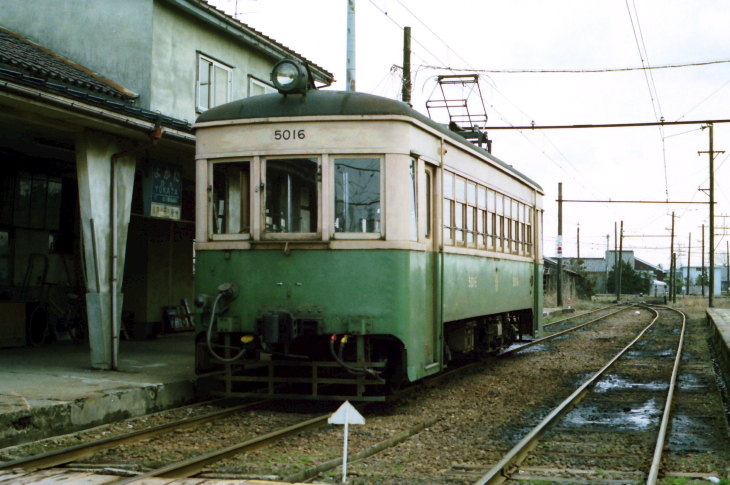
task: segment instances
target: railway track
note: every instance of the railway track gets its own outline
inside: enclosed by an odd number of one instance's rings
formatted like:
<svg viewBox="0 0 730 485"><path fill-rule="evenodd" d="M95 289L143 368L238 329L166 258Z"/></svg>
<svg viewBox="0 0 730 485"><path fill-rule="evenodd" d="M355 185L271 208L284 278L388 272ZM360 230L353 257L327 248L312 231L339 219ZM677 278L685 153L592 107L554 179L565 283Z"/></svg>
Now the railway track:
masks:
<svg viewBox="0 0 730 485"><path fill-rule="evenodd" d="M214 420L224 418L271 401L264 400L189 419L94 442L76 446L6 463L0 465L0 471L21 468L28 470L42 469L67 464L98 452L124 444L135 443L178 430L190 429ZM116 483L140 483L149 478L184 478L194 476L202 472L212 464L238 454L256 450L305 431L317 429L326 425L329 414L323 415L225 447L184 460L179 461L123 480ZM574 320L578 317L583 317L579 323L573 327L534 341L506 352L498 357L504 357L527 347L552 339L609 317L628 308L621 306L613 306L598 312L590 312L592 317L586 320L585 313L565 320ZM483 366L497 357L488 360L467 365L444 373L423 383L427 387L433 387L449 378L478 366ZM399 399L417 390L420 386L414 386L395 394L392 399Z"/></svg>
<svg viewBox="0 0 730 485"><path fill-rule="evenodd" d="M532 429L495 465L475 482L480 485L524 481L606 481L612 483L635 483L637 479L646 479L646 484L656 484L659 476L682 354L685 328L685 316L680 311L664 307L649 310L656 315L633 341L623 348L602 368L588 379ZM474 474L479 471L473 468L470 473Z"/></svg>

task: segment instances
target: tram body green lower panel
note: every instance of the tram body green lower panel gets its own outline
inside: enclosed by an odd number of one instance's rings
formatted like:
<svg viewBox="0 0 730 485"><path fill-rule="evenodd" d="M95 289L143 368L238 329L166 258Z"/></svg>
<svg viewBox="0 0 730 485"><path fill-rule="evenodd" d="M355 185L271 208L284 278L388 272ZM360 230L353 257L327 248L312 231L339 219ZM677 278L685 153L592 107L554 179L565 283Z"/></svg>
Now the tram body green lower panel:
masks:
<svg viewBox="0 0 730 485"><path fill-rule="evenodd" d="M398 250L291 250L288 256L280 250L198 251L196 257L196 292L215 298L218 285L227 282L236 282L240 296L225 305L230 309L216 324L220 332L255 332L257 319L270 310L287 310L298 319L322 320L324 334L382 334L393 335L402 341L407 350L409 380L416 380L439 370L442 353L441 322L518 309L533 308L541 298L534 298L531 285L537 273L535 264L449 254L442 260L439 253ZM209 315L198 313L197 331L205 331L200 318ZM440 305L443 299L443 320Z"/></svg>

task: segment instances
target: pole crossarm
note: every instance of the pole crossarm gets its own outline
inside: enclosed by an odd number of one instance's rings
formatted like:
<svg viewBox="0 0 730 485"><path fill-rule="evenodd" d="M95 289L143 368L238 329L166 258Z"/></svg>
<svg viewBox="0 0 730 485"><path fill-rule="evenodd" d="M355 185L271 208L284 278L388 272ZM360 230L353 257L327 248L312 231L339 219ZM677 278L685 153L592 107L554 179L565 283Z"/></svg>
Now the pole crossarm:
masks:
<svg viewBox="0 0 730 485"><path fill-rule="evenodd" d="M622 123L590 124L568 125L540 125L518 126L485 126L484 130L523 130L546 129L572 129L595 128L609 128L632 127L666 126L677 125L701 124L706 125L714 123L730 123L730 119L721 119L719 120L672 121L647 122L643 123Z"/></svg>
<svg viewBox="0 0 730 485"><path fill-rule="evenodd" d="M709 204L709 202L685 201L642 201L620 200L571 200L563 199L562 202L581 203L631 203L654 204Z"/></svg>

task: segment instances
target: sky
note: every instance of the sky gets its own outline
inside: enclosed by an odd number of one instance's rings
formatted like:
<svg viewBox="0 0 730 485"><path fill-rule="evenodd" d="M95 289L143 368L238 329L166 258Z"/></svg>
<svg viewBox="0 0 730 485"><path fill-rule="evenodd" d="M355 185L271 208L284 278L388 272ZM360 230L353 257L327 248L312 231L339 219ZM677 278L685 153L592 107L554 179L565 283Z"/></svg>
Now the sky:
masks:
<svg viewBox="0 0 730 485"><path fill-rule="evenodd" d="M730 119L730 6L723 0L684 1L680 0L511 0L356 0L356 90L399 100L401 72L392 66L402 66L403 26L412 27L413 108L428 115L425 105L435 86L435 75L476 70L596 70L726 61L707 65L662 69L591 73L480 73L480 87L488 118L487 126L556 125L623 123ZM709 150L709 132L697 124L659 127L488 131L493 154L540 184L544 190L544 255L556 256L558 183L563 183L563 199L707 202L710 197L698 189L709 187L709 156L697 152ZM624 236L663 236L659 237L624 237L624 249L633 249L637 258L669 268L671 215L675 212L675 248L680 266L687 264L688 247L691 243L691 266L700 265L702 223L706 226L705 245L709 251L709 209L707 204L563 203L563 257L577 256L577 230L580 226L580 257L602 257L608 241L613 250L615 223L624 222ZM347 0L208 0L213 4L335 74L333 89L345 90ZM730 160L730 124L714 124L714 149L728 152L715 157L715 222L716 264L725 264L730 234L730 202ZM482 106L472 95L470 113L478 113ZM431 113L440 122L447 120L442 112Z"/></svg>

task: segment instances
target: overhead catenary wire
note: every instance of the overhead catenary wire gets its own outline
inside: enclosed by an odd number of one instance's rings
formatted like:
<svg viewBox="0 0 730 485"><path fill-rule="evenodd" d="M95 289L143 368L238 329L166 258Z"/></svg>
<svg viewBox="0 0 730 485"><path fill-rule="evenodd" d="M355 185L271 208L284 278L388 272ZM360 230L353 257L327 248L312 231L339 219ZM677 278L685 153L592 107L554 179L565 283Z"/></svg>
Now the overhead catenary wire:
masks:
<svg viewBox="0 0 730 485"><path fill-rule="evenodd" d="M632 71L655 70L702 66L717 64L730 63L730 59L695 62L654 66L629 67L617 68L583 69L481 69L461 68L444 66L426 65L422 67L434 70L446 70L456 72L466 72L504 74L560 74L565 73L572 74L595 73L627 72ZM730 84L729 80L726 84Z"/></svg>

